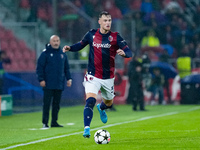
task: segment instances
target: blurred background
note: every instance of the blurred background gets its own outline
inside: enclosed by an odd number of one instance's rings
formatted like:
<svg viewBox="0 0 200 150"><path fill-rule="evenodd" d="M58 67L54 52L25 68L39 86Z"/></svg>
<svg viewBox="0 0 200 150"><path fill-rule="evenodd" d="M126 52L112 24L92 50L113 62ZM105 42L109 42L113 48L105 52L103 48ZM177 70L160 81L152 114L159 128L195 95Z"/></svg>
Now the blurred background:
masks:
<svg viewBox="0 0 200 150"><path fill-rule="evenodd" d="M168 90L164 87L164 98L165 104L182 104L199 103L200 93L199 83L200 50L200 0L0 0L0 39L1 61L0 63L1 79L0 83L1 87L1 112L11 110L14 113L42 110L42 91L36 78L35 70L37 59L48 42L51 35L56 34L61 37L61 46L73 44L81 40L85 33L92 28L98 28L98 14L104 10L109 12L112 16L112 31L117 31L124 38L135 55L134 59L142 60L145 54L150 60L149 67L155 62L165 62L174 68L177 74L166 79L169 85ZM84 89L82 85L83 77L87 66L88 46L81 51L76 53L67 52L73 79L73 84L71 88L66 87L62 99L62 106L68 106L84 104ZM129 81L127 75L129 63L132 59L126 59L116 56L116 76L115 89L116 95L115 100L115 104L127 104L126 100L128 93ZM147 105L151 95L148 91L144 89L145 99ZM185 96L180 93L187 93Z"/></svg>

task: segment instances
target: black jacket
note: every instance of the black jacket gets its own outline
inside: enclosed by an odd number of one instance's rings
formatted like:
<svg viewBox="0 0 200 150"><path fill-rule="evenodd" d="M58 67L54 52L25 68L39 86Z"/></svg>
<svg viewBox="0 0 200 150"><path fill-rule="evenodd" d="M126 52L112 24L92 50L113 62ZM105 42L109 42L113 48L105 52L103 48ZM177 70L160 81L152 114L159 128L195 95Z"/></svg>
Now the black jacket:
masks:
<svg viewBox="0 0 200 150"><path fill-rule="evenodd" d="M47 46L46 44L46 49L44 49L39 58L37 64L36 72L39 82L44 80L46 83L46 89L55 89L64 90L65 83L65 77L67 80L71 79L71 75L69 70L69 66L67 56L66 54L62 52L61 48L57 49L52 48L50 44L48 44Z"/></svg>

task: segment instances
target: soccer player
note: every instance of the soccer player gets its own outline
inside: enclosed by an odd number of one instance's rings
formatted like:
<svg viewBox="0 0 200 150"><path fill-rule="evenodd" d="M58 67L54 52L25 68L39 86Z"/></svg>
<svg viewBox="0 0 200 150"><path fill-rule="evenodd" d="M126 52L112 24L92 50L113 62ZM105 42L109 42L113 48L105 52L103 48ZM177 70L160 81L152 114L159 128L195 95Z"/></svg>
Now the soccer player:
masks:
<svg viewBox="0 0 200 150"><path fill-rule="evenodd" d="M101 104L97 104L97 108L100 114L101 121L106 124L107 120L107 116L105 110L112 107L114 95L114 85L115 55L117 54L123 57L132 57L132 53L124 39L120 36L118 32L110 32L112 20L111 16L108 12L104 11L99 14L99 18L98 22L101 27L97 29L93 29L86 33L83 39L79 42L71 46L65 45L63 48L63 52L70 51L74 52L78 51L82 49L89 44L90 46L89 58L87 74L86 72L83 83L85 87L86 98L86 102L83 114L84 114L84 131L83 135L86 139L90 137L90 124L93 117L93 108L96 102L98 92L101 91L102 96L103 100L102 100Z"/></svg>

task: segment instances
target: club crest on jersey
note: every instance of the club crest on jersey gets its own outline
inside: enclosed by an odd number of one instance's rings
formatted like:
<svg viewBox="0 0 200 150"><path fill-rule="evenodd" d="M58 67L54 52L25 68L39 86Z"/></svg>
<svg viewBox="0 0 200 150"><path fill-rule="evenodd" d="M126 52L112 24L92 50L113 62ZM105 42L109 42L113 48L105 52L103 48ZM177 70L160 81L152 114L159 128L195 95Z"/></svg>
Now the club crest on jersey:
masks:
<svg viewBox="0 0 200 150"><path fill-rule="evenodd" d="M53 57L53 53L51 53L50 56Z"/></svg>
<svg viewBox="0 0 200 150"><path fill-rule="evenodd" d="M111 43L113 41L113 37L110 35L108 38L108 39Z"/></svg>
<svg viewBox="0 0 200 150"><path fill-rule="evenodd" d="M64 54L61 54L61 58L62 60L64 56L62 55Z"/></svg>

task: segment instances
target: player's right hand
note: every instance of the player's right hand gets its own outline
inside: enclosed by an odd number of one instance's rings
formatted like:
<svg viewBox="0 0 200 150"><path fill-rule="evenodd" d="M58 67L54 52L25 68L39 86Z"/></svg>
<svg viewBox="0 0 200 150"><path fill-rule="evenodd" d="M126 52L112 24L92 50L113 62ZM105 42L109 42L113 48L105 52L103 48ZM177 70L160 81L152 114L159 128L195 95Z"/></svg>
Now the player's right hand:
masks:
<svg viewBox="0 0 200 150"><path fill-rule="evenodd" d="M41 87L45 87L46 86L46 82L44 80L40 82L40 85Z"/></svg>
<svg viewBox="0 0 200 150"><path fill-rule="evenodd" d="M66 52L70 50L70 46L66 45L63 47L63 52Z"/></svg>

